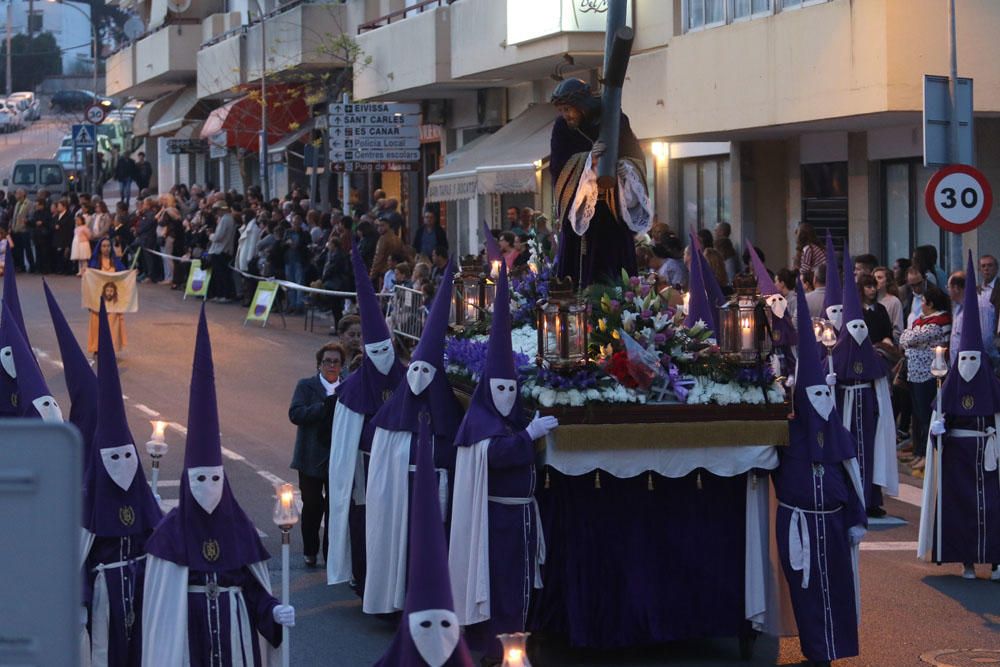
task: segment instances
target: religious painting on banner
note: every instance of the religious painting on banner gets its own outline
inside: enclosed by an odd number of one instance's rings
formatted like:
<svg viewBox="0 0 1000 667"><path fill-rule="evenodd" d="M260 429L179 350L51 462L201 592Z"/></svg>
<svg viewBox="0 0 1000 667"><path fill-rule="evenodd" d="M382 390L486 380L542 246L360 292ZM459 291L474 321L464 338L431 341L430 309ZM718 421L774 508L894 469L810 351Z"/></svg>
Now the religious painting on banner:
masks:
<svg viewBox="0 0 1000 667"><path fill-rule="evenodd" d="M108 313L129 313L138 311L138 291L136 285L136 270L130 270L115 272L107 272L98 270L94 268L89 268L84 272L81 284L81 306L95 312L100 311L100 302L103 297Z"/></svg>
<svg viewBox="0 0 1000 667"><path fill-rule="evenodd" d="M257 286L254 296L245 319L244 325L249 322L259 322L265 327L277 293L278 285L276 281L260 281Z"/></svg>
<svg viewBox="0 0 1000 667"><path fill-rule="evenodd" d="M206 298L209 284L211 277L211 269L203 268L201 260L192 260L187 283L185 289L184 297L187 298L188 296Z"/></svg>

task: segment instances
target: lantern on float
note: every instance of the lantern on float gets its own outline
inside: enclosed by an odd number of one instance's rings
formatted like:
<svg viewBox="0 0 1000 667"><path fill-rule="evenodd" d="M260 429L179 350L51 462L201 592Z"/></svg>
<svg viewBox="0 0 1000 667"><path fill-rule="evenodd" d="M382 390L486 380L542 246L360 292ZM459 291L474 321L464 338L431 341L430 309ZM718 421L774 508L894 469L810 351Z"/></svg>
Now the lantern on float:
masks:
<svg viewBox="0 0 1000 667"><path fill-rule="evenodd" d="M579 295L574 292L572 278L561 280L556 278L550 281L548 299L536 303L536 320L538 337L537 356L537 364L561 372L573 370L587 363L588 331L588 310L586 301Z"/></svg>
<svg viewBox="0 0 1000 667"><path fill-rule="evenodd" d="M722 353L735 358L738 363L753 364L758 363L770 354L772 346L771 338L767 333L770 328L769 309L757 290L756 282L753 276L742 275L734 279L734 293L731 299L718 308L718 339Z"/></svg>
<svg viewBox="0 0 1000 667"><path fill-rule="evenodd" d="M461 260L461 269L454 279L453 293L450 322L457 327L469 326L483 320L485 314L491 309L495 296L495 283L484 271L479 258L472 256L467 256Z"/></svg>

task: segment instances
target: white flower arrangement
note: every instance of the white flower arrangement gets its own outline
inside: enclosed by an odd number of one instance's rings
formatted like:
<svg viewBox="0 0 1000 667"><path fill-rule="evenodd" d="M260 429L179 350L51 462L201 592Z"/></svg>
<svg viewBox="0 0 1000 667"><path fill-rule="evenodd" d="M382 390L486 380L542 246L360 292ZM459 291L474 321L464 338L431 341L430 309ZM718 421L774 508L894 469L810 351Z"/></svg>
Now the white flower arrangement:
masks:
<svg viewBox="0 0 1000 667"><path fill-rule="evenodd" d="M532 358L536 357L538 342L537 330L533 327L526 325L512 330L511 334L512 340L512 347L515 354L520 353Z"/></svg>
<svg viewBox="0 0 1000 667"><path fill-rule="evenodd" d="M612 403L622 404L627 403L646 404L646 395L627 388L619 384L597 388L592 388L584 390L573 389L563 390L538 385L529 381L522 386L522 396L535 400L543 407L563 406L580 407L589 402Z"/></svg>
<svg viewBox="0 0 1000 667"><path fill-rule="evenodd" d="M742 404L761 405L765 403L763 390L759 387L753 387L741 385L735 382L720 383L701 376L692 376L694 383L687 396L686 404L710 404L725 405ZM767 389L767 403L782 403L785 399L784 393L778 383L772 383Z"/></svg>

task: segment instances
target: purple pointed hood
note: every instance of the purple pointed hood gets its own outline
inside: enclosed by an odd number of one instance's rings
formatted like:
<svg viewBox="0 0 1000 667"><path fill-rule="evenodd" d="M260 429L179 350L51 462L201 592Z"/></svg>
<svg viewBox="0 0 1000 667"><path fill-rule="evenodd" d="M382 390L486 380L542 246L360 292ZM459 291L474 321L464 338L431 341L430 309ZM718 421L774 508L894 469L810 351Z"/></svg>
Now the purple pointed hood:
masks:
<svg viewBox="0 0 1000 667"><path fill-rule="evenodd" d="M104 464L101 449L136 444L129 429L115 353L105 306L102 298L99 317L98 374L97 404L100 416L89 451L90 459L86 467L83 500L84 505L83 522L86 529L100 537L117 537L149 534L162 519L162 512L158 506L145 476L138 447L133 452L114 456L135 456L137 469L128 489L123 489L113 481Z"/></svg>
<svg viewBox="0 0 1000 667"><path fill-rule="evenodd" d="M24 337L16 323L15 317L5 301L0 307L0 417L7 417L18 416L19 412L18 386L16 378L16 369L14 359L13 340L23 341Z"/></svg>
<svg viewBox="0 0 1000 667"><path fill-rule="evenodd" d="M338 388L337 393L338 401L355 412L367 415L374 415L391 393L404 380L405 368L396 358L388 373L384 375L376 368L366 353L358 370L350 374ZM351 258L355 281L358 305L361 321L363 344L370 344L385 341L391 346L392 340L371 281L356 243L352 243Z"/></svg>
<svg viewBox="0 0 1000 667"><path fill-rule="evenodd" d="M147 552L155 556L198 571L221 572L268 560L270 556L264 547L255 528L234 497L228 479L224 474L221 500L210 515L194 499L190 489L187 470L198 467L222 465L221 441L215 388L214 367L204 304L202 304L197 333L189 402L188 433L184 458L184 471L181 476L179 505L170 512L147 542Z"/></svg>
<svg viewBox="0 0 1000 667"><path fill-rule="evenodd" d="M839 273L836 264L836 255L831 234L828 231L826 237L826 253L827 275L825 289L823 306L824 310L823 317L828 319L826 309L832 306L842 306L843 302L843 296Z"/></svg>
<svg viewBox="0 0 1000 667"><path fill-rule="evenodd" d="M713 307L713 311L728 301L727 300L721 289L720 285L705 256L701 245L696 234L691 234L690 236L693 248L698 252L692 254L692 260L696 256L701 266L702 282L708 298L709 304Z"/></svg>
<svg viewBox="0 0 1000 667"><path fill-rule="evenodd" d="M89 451L96 426L98 411L98 380L48 285L43 280L43 285L49 310L57 340L64 369L64 373L70 400L70 408L68 420L78 428L82 435L85 449L84 466L89 465Z"/></svg>
<svg viewBox="0 0 1000 667"><path fill-rule="evenodd" d="M689 285L689 296L686 316L684 322L685 326L690 327L700 320L704 322L706 326L714 332L716 331L715 314L704 285L703 266L699 259L701 254L698 248L697 241L692 234L692 246Z"/></svg>
<svg viewBox="0 0 1000 667"><path fill-rule="evenodd" d="M16 325L7 326L15 317L4 302L0 331L0 347L4 348L3 355L12 362L16 375L16 379L10 378L5 371L0 371L9 382L5 386L5 392L9 392L4 400L5 404L13 409L11 416L27 418L38 418L62 422L61 410L49 389L35 357L28 343ZM8 345L10 354L6 357Z"/></svg>
<svg viewBox="0 0 1000 667"><path fill-rule="evenodd" d="M16 285L16 280L14 267L15 265L11 245L8 244L6 252L5 265L6 269L4 274L3 291L3 303L9 307L12 317L12 321L16 323L19 328L24 339L28 342L30 348L30 342L24 321L18 293Z"/></svg>
<svg viewBox="0 0 1000 667"><path fill-rule="evenodd" d="M484 439L508 434L525 428L527 421L520 401L520 385L514 360L512 345L509 283L505 264L501 264L497 286L486 359L483 372L474 391L464 418L455 437L455 446L469 446ZM513 380L516 387L514 405L509 415L505 417L497 409L492 398L490 379Z"/></svg>
<svg viewBox="0 0 1000 667"><path fill-rule="evenodd" d="M421 656L410 630L411 614L446 611L451 614L436 614L425 621L432 624L444 622L456 623L448 566L448 551L441 517L437 478L435 474L428 413L421 412L419 418L419 435L417 443L416 464L410 508L410 521L408 553L408 583L402 616L396 635L386 652L374 665L384 667L426 667L427 663ZM464 639L460 634L458 641L444 665L451 667L471 667L474 663Z"/></svg>
<svg viewBox="0 0 1000 667"><path fill-rule="evenodd" d="M405 376L372 420L376 427L394 431L407 431L417 434L419 413L425 409L430 410L433 434L452 439L462 418L462 408L454 394L447 378L444 363L444 347L451 305L454 264L450 260L429 310L419 342L412 355L411 364L420 361L433 366L436 372L432 381L418 396L413 393Z"/></svg>
<svg viewBox="0 0 1000 667"><path fill-rule="evenodd" d="M503 254L497 241L485 220L482 224L484 236L484 243L487 260L491 265L493 261L503 261Z"/></svg>
<svg viewBox="0 0 1000 667"><path fill-rule="evenodd" d="M752 267L756 278L759 293L763 296L767 296L780 293L778 289L759 256L755 248L749 241L745 241L751 261Z"/></svg>
<svg viewBox="0 0 1000 667"><path fill-rule="evenodd" d="M876 351L869 337L865 337L859 344L851 334L853 328L850 322L858 320L864 322L863 310L853 271L853 262L847 245L845 242L843 257L843 269L844 281L842 323L835 346L832 351L835 371L838 377L838 383L860 381L871 381L885 376L888 369Z"/></svg>
<svg viewBox="0 0 1000 667"><path fill-rule="evenodd" d="M856 457L856 448L850 433L843 426L833 395L833 388L826 385L825 378L826 373L820 359L818 346L807 342L798 346L798 359L795 375L794 400L794 417L790 424L790 443L783 453L788 456L818 463L835 463ZM812 324L802 284L799 280L796 286L796 318L799 331L812 332ZM825 421L809 399L809 393L829 393L832 408Z"/></svg>
<svg viewBox="0 0 1000 667"><path fill-rule="evenodd" d="M958 351L955 355L956 360L950 369L942 387L942 408L945 414L951 416L991 416L1000 412L1000 383L995 376L993 366L983 342L980 318L978 291L975 279L975 268L970 250L968 257L962 315L962 326ZM959 364L963 358L963 352L980 352L980 368L968 382L960 375Z"/></svg>

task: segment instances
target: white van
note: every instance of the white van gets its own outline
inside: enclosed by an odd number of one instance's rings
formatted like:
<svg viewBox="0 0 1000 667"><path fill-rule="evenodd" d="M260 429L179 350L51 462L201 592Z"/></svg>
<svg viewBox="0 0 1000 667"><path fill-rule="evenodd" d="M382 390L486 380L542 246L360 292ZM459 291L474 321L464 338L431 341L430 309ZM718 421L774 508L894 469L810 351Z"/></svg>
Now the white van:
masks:
<svg viewBox="0 0 1000 667"><path fill-rule="evenodd" d="M14 163L10 177L3 180L3 186L12 189L18 189L23 188L32 199L39 190L45 190L50 194L50 198L57 198L70 191L70 185L65 171L62 164L58 160L50 159L19 159Z"/></svg>

